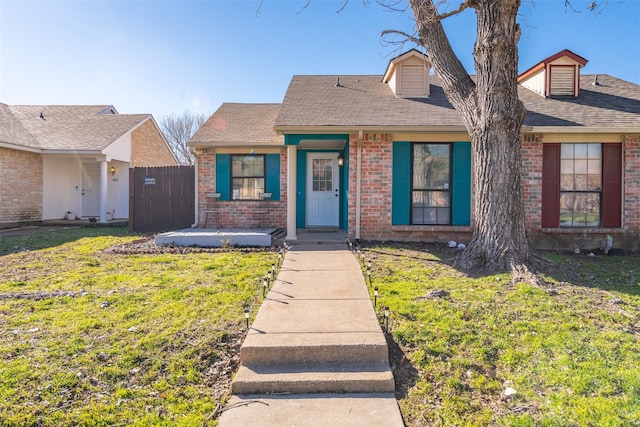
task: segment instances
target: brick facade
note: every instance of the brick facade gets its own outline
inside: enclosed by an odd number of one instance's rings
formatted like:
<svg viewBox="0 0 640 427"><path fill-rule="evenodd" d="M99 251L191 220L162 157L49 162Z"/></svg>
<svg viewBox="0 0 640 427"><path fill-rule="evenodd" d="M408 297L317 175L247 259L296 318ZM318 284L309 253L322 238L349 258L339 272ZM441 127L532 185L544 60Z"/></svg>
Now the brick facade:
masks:
<svg viewBox="0 0 640 427"><path fill-rule="evenodd" d="M623 155L624 162L622 171L623 175L623 215L621 228L541 228L541 222L542 150L543 136L538 136L533 140L523 140L523 188L527 233L533 245L538 249L557 250L564 250L577 248L584 252L603 248L607 234L614 238L614 248L622 248L635 252L640 251L640 137L621 136L617 141L605 140L600 142L616 142L623 141ZM543 142L550 143L556 142L547 137Z"/></svg>
<svg viewBox="0 0 640 427"><path fill-rule="evenodd" d="M141 125L131 132L132 150L132 157L130 167L146 167L169 166L176 166L178 164L170 149L164 140L160 132L153 121L154 120L148 119Z"/></svg>
<svg viewBox="0 0 640 427"><path fill-rule="evenodd" d="M250 200L244 201L213 201L207 198L207 194L216 192L215 183L216 170L215 157L215 150L210 148L201 148L197 154L198 170L198 224L202 227L216 228L218 220L221 228L262 228L267 222L270 227L286 227L287 185L286 179L287 175L287 150L283 147L280 151L280 199L267 202L269 206L269 216L268 221L258 212L264 208L263 202ZM210 214L206 225L205 222L206 211L217 212L217 214Z"/></svg>
<svg viewBox="0 0 640 427"><path fill-rule="evenodd" d="M361 240L394 241L431 241L446 242L450 240L469 243L473 229L473 212L470 226L391 225L392 187L392 163L393 133L353 133L349 136L348 221L349 236L353 239L358 234ZM527 232L534 246L541 249L572 249L576 247L586 250L602 248L607 235L613 235L615 247L635 251L639 251L640 219L640 137L625 137L623 148L624 157L623 176L623 228L563 228L541 229L542 157L543 135L526 135L522 142L523 191ZM260 203L255 201L223 201L218 203L220 223L222 227L237 227L256 228L261 221L255 216ZM209 201L206 194L215 192L215 150L211 148L199 149L198 162L199 225L203 226ZM280 150L281 200L271 202L270 217L272 226L286 227L287 189L287 150L285 146ZM360 213L359 234L356 229L357 178L358 146L361 146ZM215 221L209 217L209 226L215 226Z"/></svg>
<svg viewBox="0 0 640 427"><path fill-rule="evenodd" d="M350 137L349 152L349 190L348 213L349 235L352 239L356 237L357 156L359 144L361 146L360 223L359 235L361 240L396 241L469 241L471 236L471 227L465 227L420 225L391 225L392 190L392 153L393 135L388 133L363 133L360 140L357 133L351 133Z"/></svg>
<svg viewBox="0 0 640 427"><path fill-rule="evenodd" d="M0 196L0 227L20 223L40 221L42 217L43 185L43 162L40 154L4 148L0 148Z"/></svg>
<svg viewBox="0 0 640 427"><path fill-rule="evenodd" d="M415 225L391 225L392 153L393 135L384 133L364 133L360 140L357 133L351 133L349 148L349 187L348 218L349 234L352 239L356 236L357 157L358 145L361 145L360 222L359 237L364 240L421 241L436 241L445 242L452 240L466 243L471 239L473 227L473 212L471 226L462 227ZM541 229L542 193L542 153L543 135L536 134L523 137L522 145L523 191L527 232L534 246L541 249L572 249L591 250L604 247L605 237L610 234L614 239L614 247L635 251L639 251L640 219L640 137L620 137L625 141L623 148L624 155L623 180L624 195L623 200L623 228L563 228Z"/></svg>

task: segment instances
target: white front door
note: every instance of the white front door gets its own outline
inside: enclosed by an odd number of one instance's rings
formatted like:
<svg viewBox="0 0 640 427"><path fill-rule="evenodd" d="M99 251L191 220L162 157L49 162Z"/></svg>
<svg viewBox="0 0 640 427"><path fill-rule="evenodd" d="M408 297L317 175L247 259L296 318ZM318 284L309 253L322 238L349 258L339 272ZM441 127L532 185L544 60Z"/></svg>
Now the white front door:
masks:
<svg viewBox="0 0 640 427"><path fill-rule="evenodd" d="M337 164L338 152L332 153L307 153L307 184L306 225L309 227L338 227L339 223L339 204L340 199L339 188L339 168Z"/></svg>
<svg viewBox="0 0 640 427"><path fill-rule="evenodd" d="M83 163L82 172L82 216L89 217L100 217L100 163Z"/></svg>

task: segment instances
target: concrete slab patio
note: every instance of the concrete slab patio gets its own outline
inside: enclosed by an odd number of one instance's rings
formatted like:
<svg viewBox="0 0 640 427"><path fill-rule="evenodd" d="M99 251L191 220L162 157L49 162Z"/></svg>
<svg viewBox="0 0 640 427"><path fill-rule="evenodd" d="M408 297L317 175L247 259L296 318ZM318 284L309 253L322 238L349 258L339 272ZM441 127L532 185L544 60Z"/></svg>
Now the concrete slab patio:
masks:
<svg viewBox="0 0 640 427"><path fill-rule="evenodd" d="M389 365L387 344L372 305L369 292L358 262L344 243L323 241L319 244L307 239L303 244L294 244L288 252L275 282L258 312L241 349L242 364L232 384L233 395L224 409L219 421L219 426L226 427L251 425L270 426L404 426L394 394L394 380Z"/></svg>
<svg viewBox="0 0 640 427"><path fill-rule="evenodd" d="M219 228L221 229L203 228L190 228L166 232L158 234L155 238L156 245L190 246L207 247L239 246L246 247L254 246L269 247L278 236L282 230L278 228L255 229Z"/></svg>

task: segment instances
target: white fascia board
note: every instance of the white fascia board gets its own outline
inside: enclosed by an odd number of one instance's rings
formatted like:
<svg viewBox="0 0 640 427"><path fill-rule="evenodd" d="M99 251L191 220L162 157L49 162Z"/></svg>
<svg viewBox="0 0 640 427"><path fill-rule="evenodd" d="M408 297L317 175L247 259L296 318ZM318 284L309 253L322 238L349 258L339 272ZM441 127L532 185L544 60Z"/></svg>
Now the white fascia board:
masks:
<svg viewBox="0 0 640 427"><path fill-rule="evenodd" d="M543 126L522 126L521 131L523 132L538 133L567 133L578 134L597 133L620 134L630 134L640 133L640 127L616 127L612 128L608 127L581 127L551 126L547 127Z"/></svg>

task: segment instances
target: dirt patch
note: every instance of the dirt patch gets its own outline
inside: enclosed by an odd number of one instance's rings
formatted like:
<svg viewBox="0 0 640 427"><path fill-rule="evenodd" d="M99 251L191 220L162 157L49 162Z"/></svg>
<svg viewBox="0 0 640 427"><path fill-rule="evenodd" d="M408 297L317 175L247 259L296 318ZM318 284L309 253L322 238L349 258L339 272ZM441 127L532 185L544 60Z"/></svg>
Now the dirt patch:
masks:
<svg viewBox="0 0 640 427"><path fill-rule="evenodd" d="M257 252L275 252L279 249L272 247L222 247L208 248L196 246L156 245L154 237L146 237L124 244L114 246L105 250L104 253L129 255L132 254L181 254L204 253L221 253L234 251L246 253Z"/></svg>

